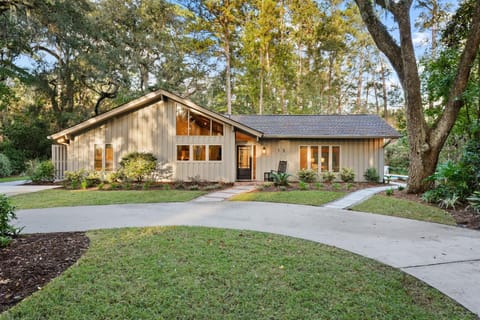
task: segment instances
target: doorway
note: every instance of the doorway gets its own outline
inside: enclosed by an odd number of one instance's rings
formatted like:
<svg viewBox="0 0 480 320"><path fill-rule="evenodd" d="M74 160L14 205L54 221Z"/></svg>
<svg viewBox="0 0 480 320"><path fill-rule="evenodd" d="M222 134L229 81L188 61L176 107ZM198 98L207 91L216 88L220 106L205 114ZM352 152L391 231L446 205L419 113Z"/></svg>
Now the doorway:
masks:
<svg viewBox="0 0 480 320"><path fill-rule="evenodd" d="M252 180L253 157L252 156L252 145L237 145L237 180Z"/></svg>

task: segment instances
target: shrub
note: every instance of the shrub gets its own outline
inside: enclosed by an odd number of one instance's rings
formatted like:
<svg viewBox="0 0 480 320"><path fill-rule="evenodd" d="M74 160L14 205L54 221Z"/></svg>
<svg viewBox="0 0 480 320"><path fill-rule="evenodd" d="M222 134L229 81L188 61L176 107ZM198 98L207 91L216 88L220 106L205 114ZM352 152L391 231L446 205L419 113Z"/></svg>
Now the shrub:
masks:
<svg viewBox="0 0 480 320"><path fill-rule="evenodd" d="M5 247L10 243L12 238L20 233L23 228L17 228L11 225L11 221L16 218L15 212L15 208L10 201L4 194L0 194L0 247Z"/></svg>
<svg viewBox="0 0 480 320"><path fill-rule="evenodd" d="M83 169L79 169L81 170L73 171L65 171L64 175L64 179L63 183L65 187L69 186L73 189L77 189L78 187L84 179L86 175L86 171Z"/></svg>
<svg viewBox="0 0 480 320"><path fill-rule="evenodd" d="M378 183L379 181L379 176L377 172L376 168L372 167L369 168L368 167L364 174L364 177L366 181L374 183Z"/></svg>
<svg viewBox="0 0 480 320"><path fill-rule="evenodd" d="M434 183L434 189L438 196L438 201L446 198L450 198L454 195L457 195L462 201L471 194L469 183L468 182L472 174L462 163L455 163L452 161L447 161L439 165L438 165L434 174L427 179L429 181Z"/></svg>
<svg viewBox="0 0 480 320"><path fill-rule="evenodd" d="M385 192L387 196L392 196L394 193L394 189L392 188L388 189L385 191Z"/></svg>
<svg viewBox="0 0 480 320"><path fill-rule="evenodd" d="M316 189L318 190L322 189L323 185L321 182L317 182L315 185Z"/></svg>
<svg viewBox="0 0 480 320"><path fill-rule="evenodd" d="M188 187L190 188L187 188L191 191L194 191L199 190L199 185L195 184Z"/></svg>
<svg viewBox="0 0 480 320"><path fill-rule="evenodd" d="M328 171L326 171L322 173L322 178L323 182L327 183L331 183L336 178L336 174L332 172Z"/></svg>
<svg viewBox="0 0 480 320"><path fill-rule="evenodd" d="M332 189L334 190L338 190L337 191L341 189L341 185L339 183L335 183L332 185Z"/></svg>
<svg viewBox="0 0 480 320"><path fill-rule="evenodd" d="M340 179L344 182L353 182L355 178L355 174L352 168L342 168L340 171Z"/></svg>
<svg viewBox="0 0 480 320"><path fill-rule="evenodd" d="M273 181L275 186L288 186L289 184L288 179L291 175L287 173L282 173L274 172L273 174L272 172Z"/></svg>
<svg viewBox="0 0 480 320"><path fill-rule="evenodd" d="M480 214L480 191L475 191L471 197L467 198L471 207L474 209L477 214Z"/></svg>
<svg viewBox="0 0 480 320"><path fill-rule="evenodd" d="M401 191L402 191L406 188L404 186L400 185L399 187L398 185L398 190Z"/></svg>
<svg viewBox="0 0 480 320"><path fill-rule="evenodd" d="M451 208L455 209L455 205L457 204L459 200L459 196L455 194L451 195L451 196L441 199L439 202L440 207L446 209Z"/></svg>
<svg viewBox="0 0 480 320"><path fill-rule="evenodd" d="M49 182L53 182L55 178L55 168L51 160L47 160L39 163L36 167L31 169L31 172L30 177L32 181L32 182L37 183Z"/></svg>
<svg viewBox="0 0 480 320"><path fill-rule="evenodd" d="M127 179L136 181L141 182L155 170L157 165L157 158L153 154L149 153L132 152L123 157L120 163L123 173Z"/></svg>
<svg viewBox="0 0 480 320"><path fill-rule="evenodd" d="M306 182L302 181L300 181L299 184L299 190L302 190L303 191L308 189L308 184Z"/></svg>
<svg viewBox="0 0 480 320"><path fill-rule="evenodd" d="M316 171L312 170L305 169L304 170L300 170L297 174L301 182L302 181L308 183L312 183L316 181L318 176Z"/></svg>
<svg viewBox="0 0 480 320"><path fill-rule="evenodd" d="M0 177L3 177L10 176L12 172L12 169L10 161L8 157L3 154L0 154Z"/></svg>
<svg viewBox="0 0 480 320"><path fill-rule="evenodd" d="M212 191L222 189L222 186L219 184L211 184L213 185L208 185L204 187L204 190L207 191Z"/></svg>

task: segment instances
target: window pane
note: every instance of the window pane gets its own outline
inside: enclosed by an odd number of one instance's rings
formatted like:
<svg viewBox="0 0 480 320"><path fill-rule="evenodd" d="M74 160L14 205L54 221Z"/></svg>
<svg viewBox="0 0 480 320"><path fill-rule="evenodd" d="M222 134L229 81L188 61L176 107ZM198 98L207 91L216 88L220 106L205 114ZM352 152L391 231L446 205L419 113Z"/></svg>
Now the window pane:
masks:
<svg viewBox="0 0 480 320"><path fill-rule="evenodd" d="M190 131L189 135L206 136L210 135L210 119L207 118L199 114L192 111L189 112L190 115L189 120Z"/></svg>
<svg viewBox="0 0 480 320"><path fill-rule="evenodd" d="M219 145L210 145L209 148L209 160L212 161L221 161L222 159L222 147Z"/></svg>
<svg viewBox="0 0 480 320"><path fill-rule="evenodd" d="M96 144L94 146L94 167L95 171L101 171L103 166L102 167L102 162L103 150L102 145Z"/></svg>
<svg viewBox="0 0 480 320"><path fill-rule="evenodd" d="M215 136L223 136L223 124L217 122L212 120L212 135Z"/></svg>
<svg viewBox="0 0 480 320"><path fill-rule="evenodd" d="M106 144L105 147L105 171L112 171L113 169L113 161L114 163L113 157L114 159L113 152L113 145L111 144Z"/></svg>
<svg viewBox="0 0 480 320"><path fill-rule="evenodd" d="M310 152L310 162L311 160L310 166L312 170L318 171L318 147L316 146L312 146Z"/></svg>
<svg viewBox="0 0 480 320"><path fill-rule="evenodd" d="M198 161L205 161L206 159L206 146L204 145L194 145L193 148L193 160Z"/></svg>
<svg viewBox="0 0 480 320"><path fill-rule="evenodd" d="M329 147L327 146L322 146L321 149L321 171L323 172L325 171L329 171Z"/></svg>
<svg viewBox="0 0 480 320"><path fill-rule="evenodd" d="M340 164L340 147L338 146L333 146L332 149L332 171L335 172L339 172Z"/></svg>
<svg viewBox="0 0 480 320"><path fill-rule="evenodd" d="M300 170L308 169L308 164L307 160L308 154L308 147L306 146L300 146Z"/></svg>
<svg viewBox="0 0 480 320"><path fill-rule="evenodd" d="M177 106L176 113L176 135L188 135L188 109L180 106Z"/></svg>
<svg viewBox="0 0 480 320"><path fill-rule="evenodd" d="M189 148L190 150L189 145L178 145L177 148L177 160L180 161L190 161Z"/></svg>

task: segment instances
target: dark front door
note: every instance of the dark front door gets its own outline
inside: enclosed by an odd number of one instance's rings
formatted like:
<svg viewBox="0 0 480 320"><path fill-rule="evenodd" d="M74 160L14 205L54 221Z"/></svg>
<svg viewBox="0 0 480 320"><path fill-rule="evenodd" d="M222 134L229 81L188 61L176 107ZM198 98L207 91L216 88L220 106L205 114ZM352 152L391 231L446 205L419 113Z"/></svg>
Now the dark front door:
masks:
<svg viewBox="0 0 480 320"><path fill-rule="evenodd" d="M241 145L237 146L237 180L251 180L252 178L252 157L251 146L244 145Z"/></svg>

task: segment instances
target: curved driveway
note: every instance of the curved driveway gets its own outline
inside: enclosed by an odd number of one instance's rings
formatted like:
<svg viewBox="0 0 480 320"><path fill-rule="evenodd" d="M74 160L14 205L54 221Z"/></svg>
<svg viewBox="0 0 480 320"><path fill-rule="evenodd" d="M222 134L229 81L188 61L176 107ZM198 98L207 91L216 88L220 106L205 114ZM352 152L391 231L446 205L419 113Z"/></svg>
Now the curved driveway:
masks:
<svg viewBox="0 0 480 320"><path fill-rule="evenodd" d="M103 228L111 228L132 226L189 225L254 230L281 234L310 240L334 246L371 258L400 269L426 282L456 300L475 313L480 314L480 232L460 228L393 217L328 208L284 204L252 202L200 202L116 205L23 210L17 213L18 218L16 225L25 226L24 233L68 231L79 231Z"/></svg>

